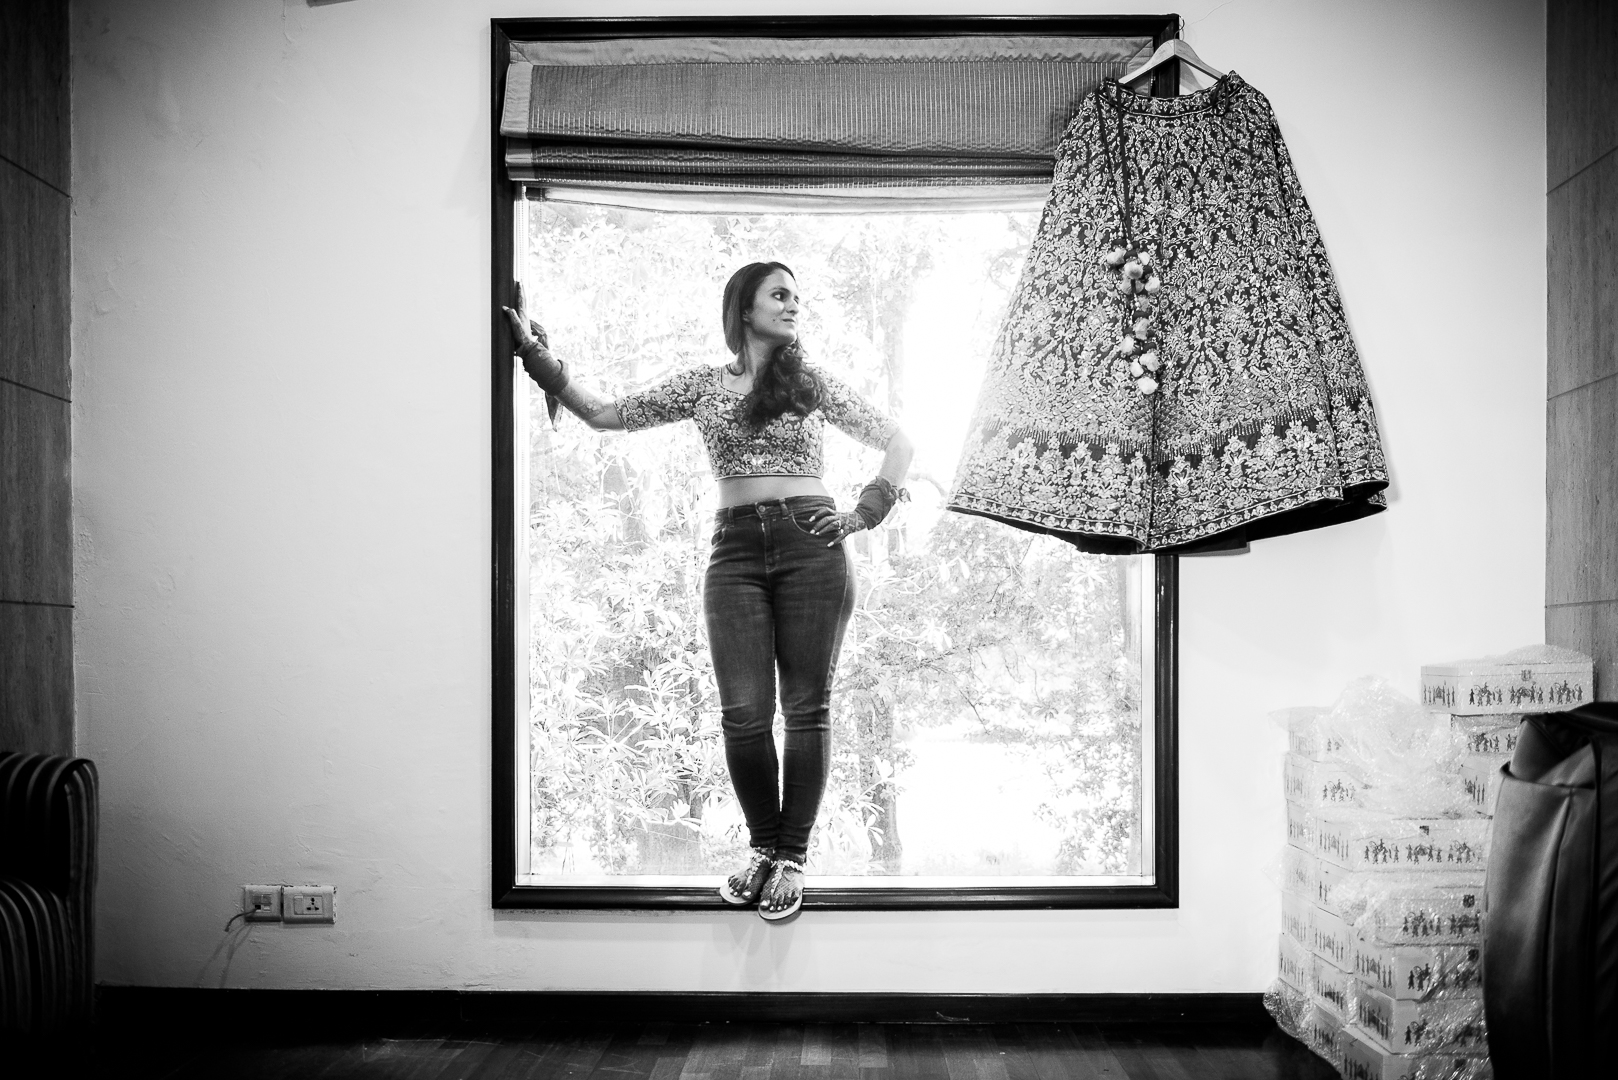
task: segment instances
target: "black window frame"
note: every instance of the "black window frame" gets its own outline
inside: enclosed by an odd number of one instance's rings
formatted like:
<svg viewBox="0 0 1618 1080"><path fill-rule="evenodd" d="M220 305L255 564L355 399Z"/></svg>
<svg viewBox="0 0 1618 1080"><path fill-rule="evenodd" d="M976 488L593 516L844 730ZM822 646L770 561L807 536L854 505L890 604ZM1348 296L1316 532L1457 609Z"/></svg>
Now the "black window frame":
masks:
<svg viewBox="0 0 1618 1080"><path fill-rule="evenodd" d="M491 268L492 492L491 873L492 907L499 909L729 910L712 887L623 885L536 885L519 883L516 843L517 658L517 603L514 381L513 344L498 307L514 300L516 183L507 178L500 123L511 42L652 37L919 37L949 35L1139 36L1160 44L1177 36L1177 14L1134 16L959 16L540 18L491 20ZM805 896L805 908L870 910L965 909L1142 909L1179 907L1178 780L1178 558L1154 555L1155 606L1153 884L1020 887L991 881L983 887L914 887L878 885L838 888L810 887ZM1179 93L1179 65L1170 63L1153 73L1152 93L1161 97Z"/></svg>

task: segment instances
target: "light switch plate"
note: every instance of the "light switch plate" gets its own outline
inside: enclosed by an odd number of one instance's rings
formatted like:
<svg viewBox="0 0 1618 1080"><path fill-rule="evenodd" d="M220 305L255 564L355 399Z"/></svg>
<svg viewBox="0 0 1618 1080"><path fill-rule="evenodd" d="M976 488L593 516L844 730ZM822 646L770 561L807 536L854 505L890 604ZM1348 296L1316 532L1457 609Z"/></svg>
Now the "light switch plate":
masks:
<svg viewBox="0 0 1618 1080"><path fill-rule="evenodd" d="M321 923L330 924L335 922L335 886L287 886L283 888L282 920L287 923Z"/></svg>

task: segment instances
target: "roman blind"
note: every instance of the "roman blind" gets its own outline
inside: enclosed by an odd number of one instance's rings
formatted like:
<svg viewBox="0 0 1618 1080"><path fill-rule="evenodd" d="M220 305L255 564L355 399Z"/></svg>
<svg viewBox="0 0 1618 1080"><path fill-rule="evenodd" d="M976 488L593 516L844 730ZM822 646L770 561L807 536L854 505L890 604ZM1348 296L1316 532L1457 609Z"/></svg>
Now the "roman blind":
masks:
<svg viewBox="0 0 1618 1080"><path fill-rule="evenodd" d="M1153 41L1146 37L963 35L919 38L635 38L594 41L512 42L501 125L509 178L534 186L652 192L767 193L830 197L893 188L913 197L971 187L1048 185L1058 140L1077 103L1099 82L1150 56Z"/></svg>

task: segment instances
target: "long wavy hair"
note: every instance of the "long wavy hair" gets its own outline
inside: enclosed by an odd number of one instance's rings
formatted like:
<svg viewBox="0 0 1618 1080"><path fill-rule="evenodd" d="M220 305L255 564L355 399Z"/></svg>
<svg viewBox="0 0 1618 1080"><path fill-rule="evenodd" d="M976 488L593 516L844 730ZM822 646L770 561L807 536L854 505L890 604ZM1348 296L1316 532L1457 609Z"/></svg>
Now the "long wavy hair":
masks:
<svg viewBox="0 0 1618 1080"><path fill-rule="evenodd" d="M804 350L798 340L774 348L764 366L756 375L753 388L740 405L744 419L756 429L789 411L805 417L821 404L822 388L814 373L804 367ZM746 343L745 319L760 285L771 273L780 270L795 278L793 271L782 262L751 262L735 272L725 286L722 301L722 318L727 346L734 355L740 356Z"/></svg>

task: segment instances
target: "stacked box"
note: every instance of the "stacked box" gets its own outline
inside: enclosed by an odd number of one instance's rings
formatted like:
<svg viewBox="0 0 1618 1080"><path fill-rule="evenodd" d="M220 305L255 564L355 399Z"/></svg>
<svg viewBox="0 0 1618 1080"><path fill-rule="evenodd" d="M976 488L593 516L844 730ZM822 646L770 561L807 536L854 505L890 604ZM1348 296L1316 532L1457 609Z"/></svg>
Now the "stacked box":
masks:
<svg viewBox="0 0 1618 1080"><path fill-rule="evenodd" d="M1541 645L1500 655L1424 666L1421 672L1423 706L1437 711L1454 714L1479 715L1561 711L1576 708L1593 700L1593 663L1591 658L1571 650Z"/></svg>
<svg viewBox="0 0 1618 1080"><path fill-rule="evenodd" d="M1475 994L1481 991L1480 947L1476 946L1447 946L1415 947L1385 944L1356 938L1351 974L1354 978L1389 996L1402 999L1423 999L1437 992Z"/></svg>
<svg viewBox="0 0 1618 1080"><path fill-rule="evenodd" d="M1340 1042L1342 1061L1338 1068L1345 1080L1492 1080L1494 1074L1488 1058L1481 1056L1430 1054L1407 1055L1390 1053L1351 1027L1344 1032Z"/></svg>
<svg viewBox="0 0 1618 1080"><path fill-rule="evenodd" d="M1282 767L1288 838L1282 865L1283 918L1277 987L1284 989L1292 1013L1283 1027L1354 1080L1486 1080L1490 1077L1481 998L1482 887L1500 768L1514 751L1521 717L1505 711L1465 712L1456 699L1495 703L1495 689L1453 680L1423 699L1448 703L1442 714L1370 681L1353 684L1334 709L1295 709L1286 714L1288 752ZM1536 669L1522 682L1515 699L1524 702L1567 694Z"/></svg>
<svg viewBox="0 0 1618 1080"><path fill-rule="evenodd" d="M1307 992L1312 974L1312 966L1314 959L1305 946L1288 934L1284 933L1279 936L1278 967L1278 977L1296 991Z"/></svg>
<svg viewBox="0 0 1618 1080"><path fill-rule="evenodd" d="M1289 752L1283 767L1283 783L1287 800L1304 807L1355 807L1360 805L1360 795L1364 784L1355 771L1337 763L1314 761Z"/></svg>
<svg viewBox="0 0 1618 1080"><path fill-rule="evenodd" d="M1480 817L1491 818L1504 775L1502 771L1508 764L1516 748L1522 717L1517 714L1491 714L1477 715L1449 714L1452 737L1460 754L1458 772L1469 810Z"/></svg>
<svg viewBox="0 0 1618 1080"><path fill-rule="evenodd" d="M1347 1026L1342 1018L1329 1009L1315 1002L1311 994L1311 1007L1307 1014L1303 1042L1318 1055L1341 1071L1343 1060L1343 1042Z"/></svg>
<svg viewBox="0 0 1618 1080"><path fill-rule="evenodd" d="M1357 1033L1389 1053L1407 1055L1438 1053L1457 1055L1487 1055L1483 1001L1480 995L1432 995L1424 999L1394 998L1356 979L1350 982L1350 1019Z"/></svg>

